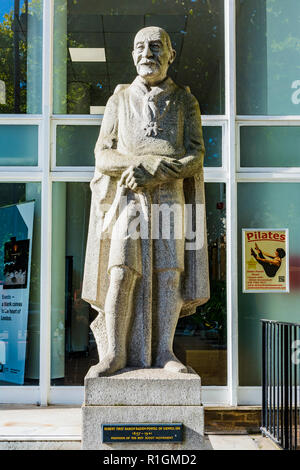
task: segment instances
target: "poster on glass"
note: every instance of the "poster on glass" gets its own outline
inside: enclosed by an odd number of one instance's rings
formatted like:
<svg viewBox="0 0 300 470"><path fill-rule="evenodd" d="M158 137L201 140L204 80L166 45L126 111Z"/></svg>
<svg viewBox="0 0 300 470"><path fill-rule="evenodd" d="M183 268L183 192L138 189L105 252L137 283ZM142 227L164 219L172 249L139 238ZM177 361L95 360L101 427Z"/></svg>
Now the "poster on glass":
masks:
<svg viewBox="0 0 300 470"><path fill-rule="evenodd" d="M34 212L34 202L28 202L0 208L0 327L0 382L5 383L11 383L22 385L24 380L27 338L28 316L30 281L32 241Z"/></svg>
<svg viewBox="0 0 300 470"><path fill-rule="evenodd" d="M288 236L288 229L268 229L247 228L242 229L243 249L243 293L289 292L289 259Z"/></svg>

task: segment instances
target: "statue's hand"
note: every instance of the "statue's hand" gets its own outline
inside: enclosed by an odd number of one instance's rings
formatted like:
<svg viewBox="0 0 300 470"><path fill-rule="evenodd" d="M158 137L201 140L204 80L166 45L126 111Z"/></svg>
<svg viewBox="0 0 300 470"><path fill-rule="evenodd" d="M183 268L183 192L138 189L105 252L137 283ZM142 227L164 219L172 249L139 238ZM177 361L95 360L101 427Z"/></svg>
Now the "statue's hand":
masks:
<svg viewBox="0 0 300 470"><path fill-rule="evenodd" d="M181 162L178 160L165 157L157 158L156 156L156 165L151 168L150 172L147 165L143 162L136 166L131 166L122 173L119 184L124 186L134 191L137 191L141 188L154 186L168 180L179 177L182 166Z"/></svg>
<svg viewBox="0 0 300 470"><path fill-rule="evenodd" d="M151 180L153 184L157 184L168 179L177 178L179 177L181 168L182 168L182 164L180 161L173 158L165 157L160 157L155 155L151 155L146 157L141 163L143 168L148 172L152 175L153 179Z"/></svg>
<svg viewBox="0 0 300 470"><path fill-rule="evenodd" d="M142 188L148 184L149 184L153 177L143 166L141 163L140 165L136 166L131 166L126 170L122 174L120 179L119 184L124 186L136 192L139 188Z"/></svg>
<svg viewBox="0 0 300 470"><path fill-rule="evenodd" d="M162 159L159 164L155 175L158 179L163 180L161 181L168 180L174 178L178 178L182 167L182 163L178 160L174 159L167 159L169 160Z"/></svg>

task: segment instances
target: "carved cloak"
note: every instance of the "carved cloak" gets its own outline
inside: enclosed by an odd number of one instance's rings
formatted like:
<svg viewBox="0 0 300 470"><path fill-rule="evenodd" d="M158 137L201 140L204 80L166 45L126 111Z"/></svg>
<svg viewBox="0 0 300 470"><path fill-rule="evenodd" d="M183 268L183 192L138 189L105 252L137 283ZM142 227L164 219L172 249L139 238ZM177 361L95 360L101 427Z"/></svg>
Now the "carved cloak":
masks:
<svg viewBox="0 0 300 470"><path fill-rule="evenodd" d="M117 179L100 173L96 169L94 178L91 183L92 196L89 229L86 253L82 298L91 304L100 313L91 326L101 332L101 340L97 347L101 356L105 354L107 344L106 343L104 303L109 282L108 266L112 240L102 236L102 231L106 213L103 209L103 203L111 205L115 198L117 187ZM205 201L203 174L203 168L195 176L184 179L183 183L185 204L189 204L193 206L191 226L197 228L198 246L195 250L185 249L184 256L184 271L181 277L181 292L183 299L183 304L180 316L192 315L198 306L204 304L209 298L208 254L207 247ZM149 238L141 240L142 260L142 276L138 279L134 297L133 315L128 349L128 366L143 367L151 366L152 323L155 319L152 310L152 299L155 294L152 290L153 260L153 243L151 239L151 216L149 213L149 222L148 226ZM112 113L119 113L116 107L107 106L95 152L99 151L99 145L103 148L115 146L118 141L119 131ZM182 102L181 107L186 106L189 101L194 105L196 101L189 91L180 88L169 79L160 95L164 99L171 100L175 92ZM199 119L195 119L195 112L191 113L193 122L187 124L189 129L194 129L194 135L190 136L191 148L197 140L204 152L200 115L198 110ZM119 95L119 103L129 85L117 87L115 94ZM144 193L147 201L151 204L151 194ZM189 145L187 141L189 137L185 138L185 146ZM190 244L191 240L186 240L185 245ZM113 96L113 104L117 103ZM139 87L138 92L144 92ZM185 116L187 122L190 116ZM164 118L168 119L168 112ZM174 120L170 114L169 118Z"/></svg>

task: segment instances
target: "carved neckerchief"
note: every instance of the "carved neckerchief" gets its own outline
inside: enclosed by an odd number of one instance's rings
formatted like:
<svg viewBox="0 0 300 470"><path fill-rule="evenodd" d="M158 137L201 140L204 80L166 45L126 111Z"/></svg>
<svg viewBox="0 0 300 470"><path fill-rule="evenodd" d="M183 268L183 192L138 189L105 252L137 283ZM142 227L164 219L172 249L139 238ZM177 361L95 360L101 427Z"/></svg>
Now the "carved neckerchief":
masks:
<svg viewBox="0 0 300 470"><path fill-rule="evenodd" d="M168 77L157 86L149 88L145 85L141 78L137 77L131 86L137 87L143 94L143 112L141 124L145 132L145 136L157 136L158 132L162 132L164 130L160 127L159 122L168 109L170 102L169 98L171 90L173 90L174 82Z"/></svg>

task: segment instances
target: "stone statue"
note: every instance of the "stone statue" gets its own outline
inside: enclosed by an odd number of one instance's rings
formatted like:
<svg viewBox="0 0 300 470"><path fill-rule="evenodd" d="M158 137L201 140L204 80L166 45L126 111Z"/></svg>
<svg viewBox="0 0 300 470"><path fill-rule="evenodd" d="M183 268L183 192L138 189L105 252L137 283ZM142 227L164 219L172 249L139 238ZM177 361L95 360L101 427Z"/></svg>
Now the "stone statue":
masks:
<svg viewBox="0 0 300 470"><path fill-rule="evenodd" d="M173 354L173 340L178 318L195 312L196 307L209 300L209 290L203 171L204 147L199 106L197 101L188 88L178 86L167 75L168 68L175 58L176 53L172 48L169 36L162 28L148 27L138 31L134 41L133 59L139 76L129 85L119 85L108 101L95 150L96 165L94 178L91 183L92 199L82 297L99 313L91 325L97 345L100 362L90 368L87 377L95 377L112 374L125 367L158 367L173 372L186 372L187 368ZM174 233L185 226L188 215L199 242L197 247L188 249L188 241L185 233L177 237ZM162 236L165 226L154 213L154 209L163 207L171 212L175 208L170 228L171 236ZM135 226L134 237L129 234L130 226ZM137 213L140 224L136 225ZM184 210L188 205L191 211Z"/></svg>

